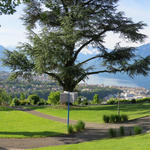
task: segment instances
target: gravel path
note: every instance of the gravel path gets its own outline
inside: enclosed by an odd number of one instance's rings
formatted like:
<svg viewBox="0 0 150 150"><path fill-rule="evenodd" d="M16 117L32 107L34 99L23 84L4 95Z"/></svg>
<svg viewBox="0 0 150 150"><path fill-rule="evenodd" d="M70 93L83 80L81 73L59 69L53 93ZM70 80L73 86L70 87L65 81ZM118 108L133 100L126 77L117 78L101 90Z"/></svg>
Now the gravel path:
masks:
<svg viewBox="0 0 150 150"><path fill-rule="evenodd" d="M56 137L36 138L0 138L0 150L20 150L32 148L43 147L57 145L73 144L82 142L100 139L106 138L109 136L108 133L108 129L110 128L114 128L118 129L120 126L124 126L125 127L127 132L136 125L138 125L142 127L143 128L143 132L146 132L150 130L150 117L148 116L149 117L145 117L134 120L127 123L117 124L106 124L90 123L86 123L86 129L82 132L76 134L70 135L63 135ZM44 118L60 122L66 123L66 119L64 119L56 117L49 115L43 114L43 113L32 110L24 110L25 112ZM71 125L76 123L76 121L70 120Z"/></svg>

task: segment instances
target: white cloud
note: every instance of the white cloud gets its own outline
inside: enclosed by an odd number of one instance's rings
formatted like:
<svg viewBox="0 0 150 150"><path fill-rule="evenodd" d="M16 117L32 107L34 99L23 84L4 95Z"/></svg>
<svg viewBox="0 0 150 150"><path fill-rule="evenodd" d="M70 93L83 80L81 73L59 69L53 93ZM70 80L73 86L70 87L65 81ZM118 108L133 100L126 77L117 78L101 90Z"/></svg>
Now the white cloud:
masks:
<svg viewBox="0 0 150 150"><path fill-rule="evenodd" d="M81 52L82 54L87 55L98 54L98 52L99 54L98 49L94 48L87 47L89 48L84 48Z"/></svg>

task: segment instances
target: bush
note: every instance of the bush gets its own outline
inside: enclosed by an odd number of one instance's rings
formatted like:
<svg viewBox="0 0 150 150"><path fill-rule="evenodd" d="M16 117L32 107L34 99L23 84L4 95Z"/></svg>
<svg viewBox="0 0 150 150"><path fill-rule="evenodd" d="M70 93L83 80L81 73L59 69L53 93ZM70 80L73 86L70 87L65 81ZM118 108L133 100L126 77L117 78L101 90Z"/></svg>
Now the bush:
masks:
<svg viewBox="0 0 150 150"><path fill-rule="evenodd" d="M128 116L124 114L122 115L121 116L121 121L123 122L127 122L128 120Z"/></svg>
<svg viewBox="0 0 150 150"><path fill-rule="evenodd" d="M120 115L122 116L118 115L113 115L107 116L109 115L103 115L103 121L106 123L117 123L124 122L128 121L128 116L126 115Z"/></svg>
<svg viewBox="0 0 150 150"><path fill-rule="evenodd" d="M135 126L134 129L134 133L135 135L143 133L142 132L142 128L139 126Z"/></svg>
<svg viewBox="0 0 150 150"><path fill-rule="evenodd" d="M98 104L99 102L99 95L97 94L95 94L92 101L92 104Z"/></svg>
<svg viewBox="0 0 150 150"><path fill-rule="evenodd" d="M42 97L38 103L36 103L40 106L41 105L46 105L46 99L45 101Z"/></svg>
<svg viewBox="0 0 150 150"><path fill-rule="evenodd" d="M10 104L11 107L12 105L12 107L20 105L20 103L17 97L16 97L14 98L13 98Z"/></svg>
<svg viewBox="0 0 150 150"><path fill-rule="evenodd" d="M132 99L131 102L132 104L136 103L136 99Z"/></svg>
<svg viewBox="0 0 150 150"><path fill-rule="evenodd" d="M109 131L109 136L112 137L116 137L117 135L116 129L114 129L110 128Z"/></svg>
<svg viewBox="0 0 150 150"><path fill-rule="evenodd" d="M110 117L106 115L103 115L103 120L105 123L109 123L110 121Z"/></svg>
<svg viewBox="0 0 150 150"><path fill-rule="evenodd" d="M38 95L34 94L33 95L29 95L27 99L31 102L29 103L33 105L38 104L39 100L40 102L40 97Z"/></svg>
<svg viewBox="0 0 150 150"><path fill-rule="evenodd" d="M110 118L110 123L116 123L116 115L111 115Z"/></svg>
<svg viewBox="0 0 150 150"><path fill-rule="evenodd" d="M122 125L119 129L120 133L120 136L124 136L125 134L124 127Z"/></svg>
<svg viewBox="0 0 150 150"><path fill-rule="evenodd" d="M20 104L18 104L23 106L26 105L30 105L30 101L28 100L20 100L20 102L19 100Z"/></svg>
<svg viewBox="0 0 150 150"><path fill-rule="evenodd" d="M58 105L60 102L60 92L58 91L56 92L50 92L50 94L49 94L47 103L49 104Z"/></svg>
<svg viewBox="0 0 150 150"><path fill-rule="evenodd" d="M75 127L75 131L78 132L79 132L85 129L85 123L82 121L78 121L76 125L73 127Z"/></svg>
<svg viewBox="0 0 150 150"><path fill-rule="evenodd" d="M117 102L118 102L116 98L109 98L111 99L107 100L107 104L117 104Z"/></svg>
<svg viewBox="0 0 150 150"><path fill-rule="evenodd" d="M72 125L69 125L68 130L68 134L70 134L74 133L74 130Z"/></svg>

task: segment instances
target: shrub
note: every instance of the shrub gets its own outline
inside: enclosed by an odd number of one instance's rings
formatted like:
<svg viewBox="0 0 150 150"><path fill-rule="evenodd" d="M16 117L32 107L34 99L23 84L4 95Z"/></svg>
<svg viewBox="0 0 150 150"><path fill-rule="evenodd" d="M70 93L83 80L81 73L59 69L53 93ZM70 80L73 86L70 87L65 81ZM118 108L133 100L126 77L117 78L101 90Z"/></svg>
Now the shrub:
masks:
<svg viewBox="0 0 150 150"><path fill-rule="evenodd" d="M116 104L118 102L117 99L113 98L109 98L111 99L107 100L107 104Z"/></svg>
<svg viewBox="0 0 150 150"><path fill-rule="evenodd" d="M109 136L112 137L116 137L117 135L116 129L114 129L110 128L109 131Z"/></svg>
<svg viewBox="0 0 150 150"><path fill-rule="evenodd" d="M103 116L103 120L105 123L109 123L110 121L110 116L104 115Z"/></svg>
<svg viewBox="0 0 150 150"><path fill-rule="evenodd" d="M32 105L36 104L40 101L40 97L38 95L34 94L30 95L29 95L27 99L29 100Z"/></svg>
<svg viewBox="0 0 150 150"><path fill-rule="evenodd" d="M124 136L125 134L124 127L122 125L119 129L120 133L120 136Z"/></svg>
<svg viewBox="0 0 150 150"><path fill-rule="evenodd" d="M136 103L136 99L132 99L131 102L132 104Z"/></svg>
<svg viewBox="0 0 150 150"><path fill-rule="evenodd" d="M70 134L74 133L74 130L72 125L69 125L68 130L68 134Z"/></svg>
<svg viewBox="0 0 150 150"><path fill-rule="evenodd" d="M134 133L135 135L143 133L142 132L142 128L139 126L135 126L134 129Z"/></svg>
<svg viewBox="0 0 150 150"><path fill-rule="evenodd" d="M110 118L110 123L116 123L116 116L115 115L111 115Z"/></svg>
<svg viewBox="0 0 150 150"><path fill-rule="evenodd" d="M20 105L24 106L25 105L30 105L30 101L28 100L20 100L19 103L20 101Z"/></svg>
<svg viewBox="0 0 150 150"><path fill-rule="evenodd" d="M121 121L121 116L119 115L115 115L115 123L120 123Z"/></svg>
<svg viewBox="0 0 150 150"><path fill-rule="evenodd" d="M78 121L76 125L74 126L76 131L77 132L81 131L85 129L85 123L82 121Z"/></svg>
<svg viewBox="0 0 150 150"><path fill-rule="evenodd" d="M45 105L46 103L46 99L45 101L42 97L38 103L36 103L40 106L41 105Z"/></svg>
<svg viewBox="0 0 150 150"><path fill-rule="evenodd" d="M97 94L95 94L92 101L92 104L98 104L99 102L99 95Z"/></svg>
<svg viewBox="0 0 150 150"><path fill-rule="evenodd" d="M118 115L113 115L107 116L109 115L103 115L103 121L106 123L117 123L124 122L128 121L128 116L126 115L120 115L122 116Z"/></svg>
<svg viewBox="0 0 150 150"><path fill-rule="evenodd" d="M12 107L20 105L20 103L17 97L16 97L14 98L13 98L10 104L11 107L12 105Z"/></svg>
<svg viewBox="0 0 150 150"><path fill-rule="evenodd" d="M60 102L60 92L58 91L56 92L50 92L50 94L49 94L47 103L49 104L58 105Z"/></svg>
<svg viewBox="0 0 150 150"><path fill-rule="evenodd" d="M121 121L123 122L127 122L128 120L128 116L126 114L122 114L124 115L121 115Z"/></svg>

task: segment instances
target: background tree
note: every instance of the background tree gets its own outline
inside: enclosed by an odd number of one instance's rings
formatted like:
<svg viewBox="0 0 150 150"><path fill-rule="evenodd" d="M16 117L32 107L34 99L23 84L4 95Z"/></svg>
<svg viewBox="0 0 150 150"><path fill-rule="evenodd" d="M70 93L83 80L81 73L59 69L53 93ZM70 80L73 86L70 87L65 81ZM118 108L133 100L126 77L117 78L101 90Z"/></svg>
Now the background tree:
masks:
<svg viewBox="0 0 150 150"><path fill-rule="evenodd" d="M31 1L26 3L25 15L21 18L26 26L29 33L29 43L24 43L15 51L6 51L6 57L3 61L4 65L8 66L12 69L13 73L12 77L17 78L15 77L21 76L27 78L34 74L46 74L58 81L65 91L73 91L77 84L90 75L101 73L109 73L126 72L128 75L133 76L139 74L147 75L149 70L150 56L144 58L138 57L134 55L135 48L131 47L121 47L118 43L113 51L108 51L103 44L107 32L119 33L122 38L134 42L143 41L146 36L138 32L146 25L141 22L135 23L129 18L125 17L123 12L119 12L117 9L117 4L118 0L41 0L29 0ZM88 58L81 62L78 61L78 57L82 50L89 46L96 48L100 51L94 57ZM86 64L95 59L99 60L99 69L95 71L93 66L86 67ZM37 25L40 32L36 33L34 32Z"/></svg>

